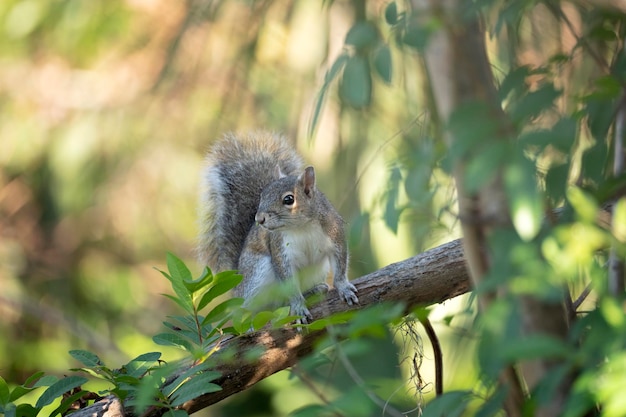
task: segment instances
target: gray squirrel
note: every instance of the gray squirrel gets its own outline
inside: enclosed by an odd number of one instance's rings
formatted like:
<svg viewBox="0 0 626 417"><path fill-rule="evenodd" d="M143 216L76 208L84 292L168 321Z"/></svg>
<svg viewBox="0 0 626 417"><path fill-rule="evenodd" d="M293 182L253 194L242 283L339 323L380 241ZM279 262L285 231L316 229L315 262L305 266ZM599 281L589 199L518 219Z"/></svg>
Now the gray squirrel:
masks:
<svg viewBox="0 0 626 417"><path fill-rule="evenodd" d="M244 279L234 290L234 295L244 299L244 306L275 304L281 296L277 288L280 283L286 286L286 294L292 315L302 316L298 323L307 323L312 317L306 305L304 294L327 291L326 277L332 271L334 285L342 299L350 305L358 303L357 290L347 277L348 253L343 219L316 185L314 167L303 168L303 160L282 136L268 132L255 132L242 135L228 134L212 146L207 155L203 174L200 207L200 232L198 254L200 262L216 273L227 270L239 270Z"/></svg>

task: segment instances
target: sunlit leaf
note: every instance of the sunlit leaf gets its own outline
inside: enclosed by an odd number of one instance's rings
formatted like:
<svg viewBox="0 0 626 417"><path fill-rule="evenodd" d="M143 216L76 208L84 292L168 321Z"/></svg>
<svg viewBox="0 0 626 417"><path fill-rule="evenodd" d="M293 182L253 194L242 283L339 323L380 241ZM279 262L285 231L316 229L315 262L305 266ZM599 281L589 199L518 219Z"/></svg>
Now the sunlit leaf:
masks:
<svg viewBox="0 0 626 417"><path fill-rule="evenodd" d="M220 320L224 319L224 316L228 314L233 310L239 307L243 304L243 298L234 298L226 300L219 304L208 313L202 322L202 326L203 326L209 323L213 323Z"/></svg>
<svg viewBox="0 0 626 417"><path fill-rule="evenodd" d="M593 198L593 197L578 187L570 187L567 191L567 198L577 214L582 221L589 223L594 223L599 209L597 202Z"/></svg>
<svg viewBox="0 0 626 417"><path fill-rule="evenodd" d="M186 287L191 293L195 293L212 282L213 276L211 270L206 266L203 271L201 276L195 280L189 282L185 281L184 283Z"/></svg>
<svg viewBox="0 0 626 417"><path fill-rule="evenodd" d="M255 330L259 330L260 329L268 323L270 322L270 321L274 316L273 312L267 311L261 311L255 315L252 321L252 325Z"/></svg>
<svg viewBox="0 0 626 417"><path fill-rule="evenodd" d="M9 401L13 402L20 398L24 395L30 392L36 388L35 384L44 374L44 372L40 371L32 375L20 386L15 387L11 392Z"/></svg>
<svg viewBox="0 0 626 417"><path fill-rule="evenodd" d="M0 405L5 405L9 403L10 399L10 393L8 385L4 379L0 376Z"/></svg>
<svg viewBox="0 0 626 417"><path fill-rule="evenodd" d="M504 178L506 191L514 226L520 237L527 241L533 239L539 231L541 224L543 213L543 206L542 195L538 188L534 164L522 157L516 159L515 163L511 164L506 167Z"/></svg>
<svg viewBox="0 0 626 417"><path fill-rule="evenodd" d="M204 309L208 304L219 296L236 287L242 280L243 276L233 271L225 271L216 275L208 292L203 296L198 304L198 310Z"/></svg>

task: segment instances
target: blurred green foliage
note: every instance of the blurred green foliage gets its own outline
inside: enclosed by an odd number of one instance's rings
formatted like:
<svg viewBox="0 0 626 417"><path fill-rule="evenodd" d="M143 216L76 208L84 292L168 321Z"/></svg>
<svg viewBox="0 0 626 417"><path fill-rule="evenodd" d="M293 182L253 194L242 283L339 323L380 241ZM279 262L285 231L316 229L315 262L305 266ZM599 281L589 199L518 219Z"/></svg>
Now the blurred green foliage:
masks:
<svg viewBox="0 0 626 417"><path fill-rule="evenodd" d="M106 364L121 364L156 348L151 339L173 307L161 294L170 292L167 283L152 267L164 265L166 250L179 254L193 267L198 179L204 151L224 131L262 128L280 130L295 140L307 160L316 165L321 186L351 225L352 278L415 252L414 244L387 233L380 213L363 211L379 199L384 189L385 155L393 156L402 139L398 137L385 147L381 143L411 122L417 86L406 92L402 85L386 86L388 79L372 78L376 100L364 114L343 107L334 88L330 88L313 141L306 134L319 84L318 73L340 50L357 8L359 14L366 12L364 3L326 5L307 1L206 1L113 0L7 0L0 3L0 374L11 384L21 384L39 369L59 376L78 363L66 353L74 348L96 352ZM374 29L380 23L376 8L366 7ZM391 70L383 62L380 73L389 79ZM165 349L164 357L170 360L180 354ZM378 230L377 243L369 239Z"/></svg>
<svg viewBox="0 0 626 417"><path fill-rule="evenodd" d="M281 1L55 0L3 0L0 7L0 374L14 390L39 370L60 375L78 363L67 352L75 348L95 352L107 364L128 362L156 348L151 338L176 306L159 294L171 292L167 282L152 267L164 265L167 251L178 253L192 266L198 178L205 149L224 131L263 128L285 132L319 171L321 186L350 224L351 278L459 236L451 171L455 158L468 158L465 187L480 190L502 167L515 230L490 236L496 262L485 290L504 286L509 291L473 326L473 308L458 299L437 311L446 351L450 393L426 406L427 413L455 415L477 411L484 417L500 411L502 392L488 380L507 364L548 356L563 361L555 380L575 368L579 375L567 411L575 417L601 401L608 417L624 414L618 386L624 386L624 310L622 300L607 291L607 246L614 245L623 257L625 236L619 222L609 231L595 222L599 208L623 188L624 177L612 178L611 164L615 114L624 91L624 13L618 8L594 8L566 3L495 0L472 2L483 14L489 34L487 41L502 104L517 137L503 144L491 117L478 102L459 108L444 127L431 121L432 96L426 93L420 54L442 22L411 14L407 2L285 0ZM339 413L366 416L381 413L344 373L332 367L348 352L359 373L370 371L376 394L386 400L400 392L398 403L411 409L411 396L420 396L397 381L407 381L412 366L397 367L399 337L389 331L386 314L365 312L347 331L359 333L359 319L367 322L361 338L336 348L325 346L303 369L312 374L295 383L282 372L255 388L206 411L204 415L282 416L294 411L301 416ZM595 295L582 305L590 311L570 329L571 346L541 337L528 339L519 333L520 319L515 297L528 294L550 300L566 284L575 295L590 282ZM441 139L445 128L463 139L459 148L449 150ZM549 397L556 381L541 381L536 401ZM543 214L563 205L561 220L546 224ZM310 384L322 384L332 399L324 404ZM181 356L179 352L162 348L169 361ZM382 362L369 369L372 349ZM622 201L615 215L623 220L626 212ZM469 327L476 340L466 337Z"/></svg>

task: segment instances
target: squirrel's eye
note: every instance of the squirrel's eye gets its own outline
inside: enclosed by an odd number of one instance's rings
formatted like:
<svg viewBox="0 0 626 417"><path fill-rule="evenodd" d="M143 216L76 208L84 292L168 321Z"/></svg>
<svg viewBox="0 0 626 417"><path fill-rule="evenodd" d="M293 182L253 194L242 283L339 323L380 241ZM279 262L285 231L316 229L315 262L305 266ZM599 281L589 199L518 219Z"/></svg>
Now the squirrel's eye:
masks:
<svg viewBox="0 0 626 417"><path fill-rule="evenodd" d="M284 196L282 201L283 205L285 205L290 206L294 204L295 200L295 199L293 194L288 194Z"/></svg>

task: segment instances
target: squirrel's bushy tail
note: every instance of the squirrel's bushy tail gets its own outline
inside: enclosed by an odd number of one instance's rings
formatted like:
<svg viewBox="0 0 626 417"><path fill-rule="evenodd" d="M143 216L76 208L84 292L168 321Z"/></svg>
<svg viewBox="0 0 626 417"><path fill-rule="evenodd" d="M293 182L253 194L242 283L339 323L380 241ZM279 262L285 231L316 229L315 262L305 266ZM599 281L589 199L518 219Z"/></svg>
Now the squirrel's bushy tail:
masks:
<svg viewBox="0 0 626 417"><path fill-rule="evenodd" d="M202 178L202 185L199 212L200 232L198 249L198 258L201 263L210 267L213 272L238 269L238 260L246 237L254 222L254 218L259 204L261 191L266 186L277 179L279 171L286 175L296 175L302 170L303 162L299 156L284 137L270 132L255 132L242 135L229 134L213 145L207 155Z"/></svg>

